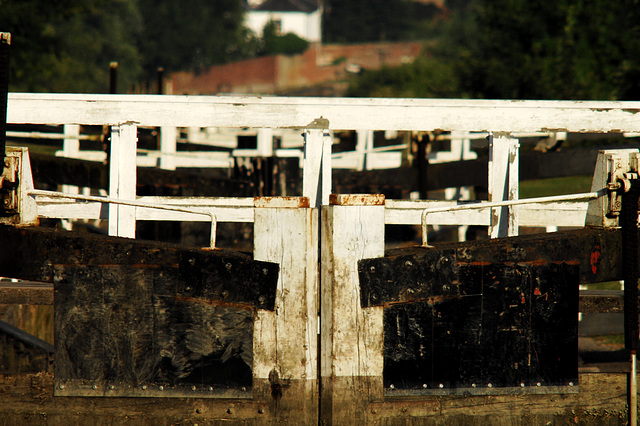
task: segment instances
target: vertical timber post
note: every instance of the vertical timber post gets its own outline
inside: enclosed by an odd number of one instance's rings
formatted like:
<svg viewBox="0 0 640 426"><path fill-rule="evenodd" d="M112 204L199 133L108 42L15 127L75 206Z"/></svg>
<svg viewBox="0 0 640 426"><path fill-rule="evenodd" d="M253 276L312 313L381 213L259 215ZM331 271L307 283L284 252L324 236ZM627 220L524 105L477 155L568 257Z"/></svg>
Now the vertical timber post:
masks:
<svg viewBox="0 0 640 426"><path fill-rule="evenodd" d="M328 131L321 128L311 128L304 131L304 137L305 141L304 150L303 173L303 196L309 198L311 206L316 207L329 204L329 197L331 190L331 138ZM328 127L328 123L323 123Z"/></svg>
<svg viewBox="0 0 640 426"><path fill-rule="evenodd" d="M290 422L298 424L318 424L317 339L318 246L318 209L310 207L308 198L274 197L262 197L255 200L254 239L254 259L279 263L280 268L276 296L275 311L258 310L254 332L254 386L259 397L270 401L276 421Z"/></svg>
<svg viewBox="0 0 640 426"><path fill-rule="evenodd" d="M0 149L1 161L0 176L2 176L4 169L4 160L6 152L6 132L7 116L8 94L9 66L10 56L11 34L2 32L4 33L0 33L0 127Z"/></svg>
<svg viewBox="0 0 640 426"><path fill-rule="evenodd" d="M136 159L137 137L137 125L127 122L111 128L111 145L109 163L109 194L111 198L130 200L136 200ZM111 204L109 208L109 235L122 237L135 238L136 220L135 215L136 207Z"/></svg>
<svg viewBox="0 0 640 426"><path fill-rule="evenodd" d="M330 205L322 207L321 257L321 421L326 424L366 424L369 416L368 405L370 401L383 399L383 307L361 309L358 273L358 260L365 258L383 257L384 253L384 195L332 195Z"/></svg>
<svg viewBox="0 0 640 426"><path fill-rule="evenodd" d="M488 183L489 201L496 202L518 199L519 161L519 147L518 140L503 134L494 136L493 134L488 137L489 143L489 169ZM490 237L494 238L518 235L517 206L505 206L491 209L491 216Z"/></svg>

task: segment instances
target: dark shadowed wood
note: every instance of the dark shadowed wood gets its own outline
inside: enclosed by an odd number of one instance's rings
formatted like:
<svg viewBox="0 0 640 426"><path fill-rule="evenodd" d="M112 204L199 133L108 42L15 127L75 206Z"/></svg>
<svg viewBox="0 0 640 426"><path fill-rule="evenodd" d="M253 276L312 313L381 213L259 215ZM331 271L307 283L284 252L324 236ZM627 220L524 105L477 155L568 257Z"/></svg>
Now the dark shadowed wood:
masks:
<svg viewBox="0 0 640 426"><path fill-rule="evenodd" d="M579 283L588 283L621 280L621 231L614 229L601 230L591 229L581 229L574 231L529 235L499 239L454 243L436 244L436 248L431 249L419 247L396 249L388 251L384 258L368 259L359 261L359 271L361 290L361 303L363 307L424 300L431 296L430 287L423 284L431 279L441 282L450 281L459 268L460 264L511 262L515 264L526 262L550 263L557 262L576 262L579 266Z"/></svg>

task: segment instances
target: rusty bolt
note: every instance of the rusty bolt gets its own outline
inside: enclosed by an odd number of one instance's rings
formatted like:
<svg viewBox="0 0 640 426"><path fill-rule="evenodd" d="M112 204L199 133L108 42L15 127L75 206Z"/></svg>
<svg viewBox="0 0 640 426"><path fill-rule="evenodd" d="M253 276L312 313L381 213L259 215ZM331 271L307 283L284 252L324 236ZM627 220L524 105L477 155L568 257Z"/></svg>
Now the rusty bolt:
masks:
<svg viewBox="0 0 640 426"><path fill-rule="evenodd" d="M232 268L232 264L230 263L226 263L225 267L229 272Z"/></svg>
<svg viewBox="0 0 640 426"><path fill-rule="evenodd" d="M264 412L263 408L261 407L258 408L258 413L261 414L265 413Z"/></svg>
<svg viewBox="0 0 640 426"><path fill-rule="evenodd" d="M377 410L374 408L372 408L371 411L372 414L377 414Z"/></svg>
<svg viewBox="0 0 640 426"><path fill-rule="evenodd" d="M201 414L201 410L202 409L198 408L195 410L197 414Z"/></svg>
<svg viewBox="0 0 640 426"><path fill-rule="evenodd" d="M226 290L224 290L221 294L221 295L223 298L227 298L229 296L229 292Z"/></svg>
<svg viewBox="0 0 640 426"><path fill-rule="evenodd" d="M233 413L231 408L228 408L226 412L228 413L226 414L232 414Z"/></svg>

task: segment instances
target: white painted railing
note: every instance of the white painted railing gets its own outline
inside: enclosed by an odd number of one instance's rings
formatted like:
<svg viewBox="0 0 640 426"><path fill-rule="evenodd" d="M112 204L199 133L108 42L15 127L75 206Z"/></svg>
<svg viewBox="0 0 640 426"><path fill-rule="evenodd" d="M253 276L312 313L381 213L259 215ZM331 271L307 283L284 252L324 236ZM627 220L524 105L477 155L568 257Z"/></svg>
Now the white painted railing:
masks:
<svg viewBox="0 0 640 426"><path fill-rule="evenodd" d="M518 133L555 132L640 133L640 102L506 101L484 100L307 98L265 97L203 97L147 95L93 95L9 93L7 120L11 124L103 125L112 127L109 197L123 200L135 200L137 126L148 126L164 128L193 127L270 129L305 129L304 180L303 194L311 199L312 205L327 204L330 191L331 151L331 130L357 130L364 133L376 130L411 131L489 132L493 135L490 156L489 185L490 201L498 202L517 198L518 165L517 161L518 141L510 135ZM506 206L489 213L490 209L430 215L430 223L450 223L465 224L487 224L491 226L493 236L514 234L519 226L537 226L541 224L567 226L584 224L585 203L560 203L543 205L550 215L541 217L539 208ZM110 205L109 210L110 234L133 237L136 220L184 220L185 216L179 212L154 212L128 205ZM105 217L105 208L89 203L70 203L40 199L41 215L51 217ZM389 201L387 203L386 223L419 223L421 211L434 205L426 201ZM180 200L157 199L153 202L170 203L187 208L197 207L193 199ZM228 201L225 208L234 209L238 200ZM217 205L217 199L203 202ZM76 134L69 134L69 139L77 138ZM247 220L252 214L243 213Z"/></svg>

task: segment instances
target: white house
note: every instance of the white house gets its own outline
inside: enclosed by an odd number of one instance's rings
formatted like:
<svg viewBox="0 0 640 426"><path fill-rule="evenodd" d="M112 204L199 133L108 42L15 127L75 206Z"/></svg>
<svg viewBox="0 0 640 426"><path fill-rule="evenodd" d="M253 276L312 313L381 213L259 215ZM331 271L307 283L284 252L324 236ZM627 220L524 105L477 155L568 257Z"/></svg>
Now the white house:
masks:
<svg viewBox="0 0 640 426"><path fill-rule="evenodd" d="M249 9L246 14L246 26L257 34L262 35L262 31L265 25L271 20L275 23L281 34L293 33L310 42L321 42L321 21L322 9L319 4L318 0L267 0L262 2L249 0Z"/></svg>

